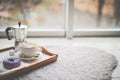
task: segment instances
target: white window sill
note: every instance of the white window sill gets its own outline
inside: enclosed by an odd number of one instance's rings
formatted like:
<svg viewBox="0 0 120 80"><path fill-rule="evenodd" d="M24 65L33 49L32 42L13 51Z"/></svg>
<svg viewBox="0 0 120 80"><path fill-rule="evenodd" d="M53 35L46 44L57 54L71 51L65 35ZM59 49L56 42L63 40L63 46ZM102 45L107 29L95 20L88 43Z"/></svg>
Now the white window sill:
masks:
<svg viewBox="0 0 120 80"><path fill-rule="evenodd" d="M65 35L65 30L63 29L29 29L28 32L27 36L30 37L64 37ZM5 29L0 29L0 37L6 37Z"/></svg>

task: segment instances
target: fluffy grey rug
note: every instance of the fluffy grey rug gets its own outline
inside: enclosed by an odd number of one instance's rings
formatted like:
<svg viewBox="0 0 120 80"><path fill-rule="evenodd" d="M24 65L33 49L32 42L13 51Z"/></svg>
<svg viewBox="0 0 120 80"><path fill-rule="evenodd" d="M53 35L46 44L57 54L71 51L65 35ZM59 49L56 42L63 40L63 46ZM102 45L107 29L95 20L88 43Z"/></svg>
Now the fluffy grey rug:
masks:
<svg viewBox="0 0 120 80"><path fill-rule="evenodd" d="M117 66L117 62L116 58L112 55L101 50L93 48L85 47L76 47L58 46L47 46L49 50L51 50L59 54L58 60L55 62L51 64L40 68L33 71L32 72L25 75L23 75L17 78L19 80L110 80L111 78L112 73L116 66Z"/></svg>

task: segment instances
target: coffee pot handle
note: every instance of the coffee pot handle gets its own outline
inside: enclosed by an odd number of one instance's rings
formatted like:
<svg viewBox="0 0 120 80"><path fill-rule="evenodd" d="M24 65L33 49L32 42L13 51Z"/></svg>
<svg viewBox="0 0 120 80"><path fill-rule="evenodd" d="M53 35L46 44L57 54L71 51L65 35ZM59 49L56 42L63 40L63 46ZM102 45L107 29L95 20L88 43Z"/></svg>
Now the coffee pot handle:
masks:
<svg viewBox="0 0 120 80"><path fill-rule="evenodd" d="M7 27L5 31L7 36L8 40L11 40L12 39L9 34L9 32L12 28L11 27Z"/></svg>

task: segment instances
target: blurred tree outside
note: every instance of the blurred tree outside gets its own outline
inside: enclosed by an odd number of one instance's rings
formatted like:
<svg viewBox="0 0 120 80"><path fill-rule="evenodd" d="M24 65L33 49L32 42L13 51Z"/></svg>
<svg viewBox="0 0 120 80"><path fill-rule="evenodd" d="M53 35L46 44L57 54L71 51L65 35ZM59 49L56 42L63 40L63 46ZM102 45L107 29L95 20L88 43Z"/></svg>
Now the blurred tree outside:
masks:
<svg viewBox="0 0 120 80"><path fill-rule="evenodd" d="M74 22L75 22L75 25L80 26L83 28L91 28L89 27L94 28L116 28L114 27L119 28L120 24L120 7L119 3L120 5L120 0L75 0L74 8L75 12L75 18L76 18ZM78 28L80 28L79 26Z"/></svg>
<svg viewBox="0 0 120 80"><path fill-rule="evenodd" d="M62 0L0 0L0 25L1 25L6 22L7 24L11 24L9 23L13 24L19 22L17 21L21 21L24 24L31 25L29 26L40 25L46 25L47 23L50 24L50 23L55 24L63 24L63 22L61 23L58 22L60 21L56 18L59 18L60 20L59 16L63 16L64 15L63 11L64 13L64 6L63 8L64 3L63 5L64 1ZM52 17L50 16L54 17L53 19L55 18L56 19L58 20L53 20L53 22L49 22L51 21L49 19ZM49 13L52 13L52 15L49 15ZM55 23L54 22L54 21L59 21Z"/></svg>
<svg viewBox="0 0 120 80"><path fill-rule="evenodd" d="M1 27L7 26L9 25L13 25L20 21L24 24L29 25L31 27L38 27L45 26L41 28L49 28L48 26L53 26L51 27L50 28L65 28L63 27L64 25L65 7L65 0L0 0L0 23ZM87 24L87 20L85 18L89 19L88 21L93 27L95 25L92 25L96 23L96 20L91 20L89 20L94 18L89 17L92 15L93 16L97 16L99 12L99 7L98 9L99 3L100 0L75 0L75 5L74 7L75 11L75 15L77 18L77 22L73 21L79 25L82 24L81 21L84 24ZM115 18L116 20L116 24L120 24L119 22L120 18L119 19L120 8L119 4L120 0L102 0L104 3L101 10L102 17L105 18L102 21L103 26L109 25L107 26L113 25ZM60 26L61 27L56 27L56 26ZM113 17L114 19L114 20L112 19ZM89 22L91 21L91 23ZM80 16L82 17L79 17ZM83 17L84 16L86 17Z"/></svg>

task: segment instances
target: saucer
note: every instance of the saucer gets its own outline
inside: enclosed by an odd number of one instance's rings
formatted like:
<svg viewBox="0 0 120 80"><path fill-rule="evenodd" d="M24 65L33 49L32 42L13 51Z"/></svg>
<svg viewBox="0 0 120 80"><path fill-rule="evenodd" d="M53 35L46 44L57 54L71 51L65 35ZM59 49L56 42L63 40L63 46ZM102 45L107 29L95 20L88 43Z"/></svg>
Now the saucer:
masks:
<svg viewBox="0 0 120 80"><path fill-rule="evenodd" d="M41 54L37 54L31 57L27 57L22 54L20 54L19 57L21 60L29 61L36 60L39 56Z"/></svg>

